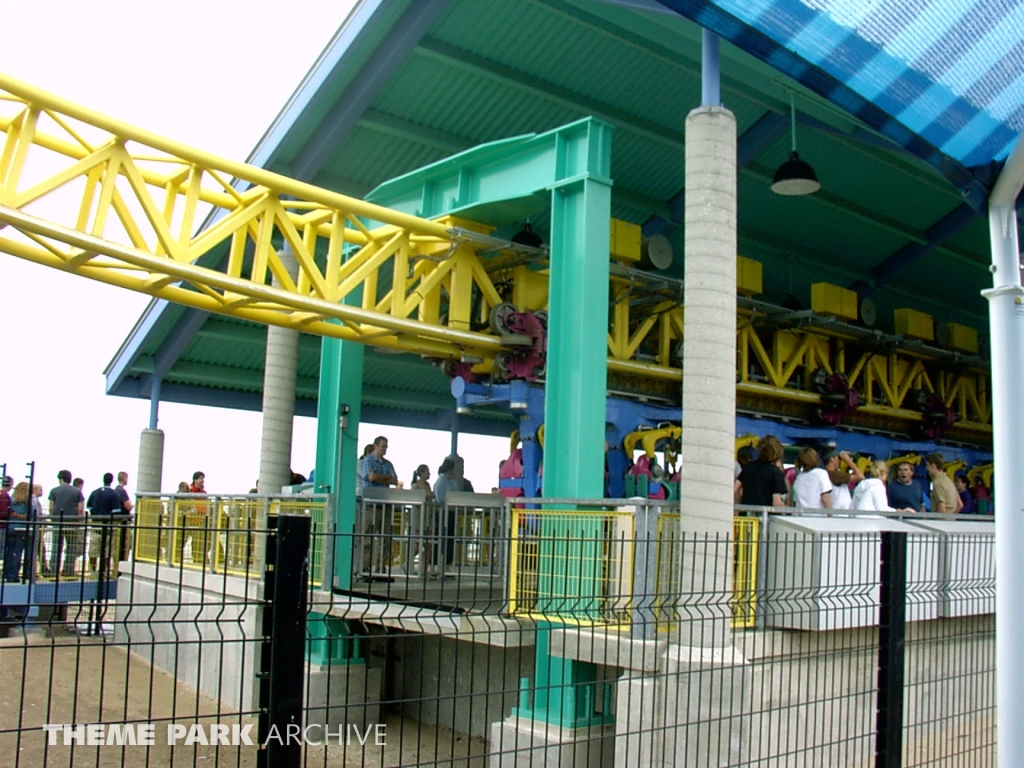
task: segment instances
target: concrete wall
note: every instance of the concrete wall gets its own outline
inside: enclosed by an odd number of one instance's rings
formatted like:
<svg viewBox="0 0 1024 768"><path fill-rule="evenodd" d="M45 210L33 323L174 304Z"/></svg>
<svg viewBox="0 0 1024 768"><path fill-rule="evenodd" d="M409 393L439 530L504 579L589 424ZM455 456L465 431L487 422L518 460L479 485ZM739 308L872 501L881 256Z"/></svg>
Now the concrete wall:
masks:
<svg viewBox="0 0 1024 768"><path fill-rule="evenodd" d="M482 738L489 738L491 723L506 719L518 702L520 677L531 674L534 666L534 649L530 647L501 647L456 640L449 637L411 634L395 637L391 695L404 701L403 711L420 720Z"/></svg>
<svg viewBox="0 0 1024 768"><path fill-rule="evenodd" d="M260 582L173 568L134 563L121 566L134 569L134 573L122 574L118 582L115 629L115 641L156 667L236 710L247 710L255 707L257 692L254 675L261 643L262 608L255 604L261 587Z"/></svg>
<svg viewBox="0 0 1024 768"><path fill-rule="evenodd" d="M877 673L877 629L868 628L827 632L753 630L734 634L738 663L709 663L705 660L687 664L669 660L653 675L630 671L621 679L617 693L617 765L685 767L693 745L717 742L726 754L704 754L702 764L800 768L858 768L872 764L875 741L875 693ZM919 745L966 738L986 724L967 721L965 713L985 714L985 708L995 708L995 616L936 620L907 624L904 744ZM732 695L707 701L701 691L726 691Z"/></svg>

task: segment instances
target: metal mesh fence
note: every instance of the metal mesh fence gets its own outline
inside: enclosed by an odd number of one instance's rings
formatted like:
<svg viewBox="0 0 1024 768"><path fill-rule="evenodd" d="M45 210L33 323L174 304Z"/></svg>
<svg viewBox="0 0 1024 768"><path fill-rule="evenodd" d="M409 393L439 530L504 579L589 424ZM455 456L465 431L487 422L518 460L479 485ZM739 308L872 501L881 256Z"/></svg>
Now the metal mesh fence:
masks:
<svg viewBox="0 0 1024 768"><path fill-rule="evenodd" d="M30 570L0 581L0 677L0 766L208 765L255 766L868 766L894 748L905 766L985 766L995 764L994 536L991 523L919 517L910 521L878 516L777 515L750 509L716 528L686 518L673 503L504 500L475 496L435 506L408 499L367 499L349 527L332 521L330 499L237 497L184 498L139 498L135 520L84 524L69 574L42 579L38 555ZM305 599L283 598L269 586L285 572L276 562L294 547L275 533L282 516L307 518L311 535L303 547ZM53 554L53 524L33 528L34 551ZM352 551L351 570L334 573L331 552ZM122 743L150 725L155 733L152 745ZM885 552L902 540L903 561Z"/></svg>

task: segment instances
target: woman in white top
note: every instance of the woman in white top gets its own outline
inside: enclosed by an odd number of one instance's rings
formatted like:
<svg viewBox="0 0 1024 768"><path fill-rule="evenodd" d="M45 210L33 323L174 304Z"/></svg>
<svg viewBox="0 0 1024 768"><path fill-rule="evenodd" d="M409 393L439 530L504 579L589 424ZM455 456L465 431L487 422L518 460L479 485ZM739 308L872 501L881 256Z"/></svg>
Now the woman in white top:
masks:
<svg viewBox="0 0 1024 768"><path fill-rule="evenodd" d="M888 503L886 485L888 474L888 464L884 461L876 461L872 466L869 472L869 476L858 484L853 495L853 509L868 511L885 511L890 512L895 511Z"/></svg>
<svg viewBox="0 0 1024 768"><path fill-rule="evenodd" d="M811 448L804 448L798 455L796 462L799 472L794 480L790 490L789 499L790 504L797 507L814 509L821 508L830 508L831 502L832 483L826 470L818 466L819 458L817 452Z"/></svg>

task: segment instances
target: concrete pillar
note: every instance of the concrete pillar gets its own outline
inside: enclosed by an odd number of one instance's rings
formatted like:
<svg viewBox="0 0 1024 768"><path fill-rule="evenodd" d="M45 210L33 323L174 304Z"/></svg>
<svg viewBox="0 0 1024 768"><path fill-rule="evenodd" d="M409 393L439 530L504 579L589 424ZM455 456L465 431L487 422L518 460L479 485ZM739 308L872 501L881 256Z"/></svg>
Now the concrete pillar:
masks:
<svg viewBox="0 0 1024 768"><path fill-rule="evenodd" d="M162 465L164 442L164 434L162 430L150 428L142 431L140 438L139 461L136 477L136 489L140 492L160 492L162 481Z"/></svg>
<svg viewBox="0 0 1024 768"><path fill-rule="evenodd" d="M709 535L723 541L731 536L733 521L736 341L736 124L734 115L724 107L710 106L693 110L686 119L685 287L684 292L685 330L683 350L682 497L683 534ZM694 579L700 579L699 592L706 591L710 582L716 590L730 590L731 558L727 546L706 552L718 562L712 580L706 564L683 563L683 591L688 592ZM720 647L729 643L728 615L702 616L695 645ZM727 602L712 597L720 614L727 614Z"/></svg>
<svg viewBox="0 0 1024 768"><path fill-rule="evenodd" d="M296 376L299 340L299 332L276 326L268 326L263 394L263 415L259 483L259 490L263 493L280 493L282 486L290 484L292 438L295 407ZM297 272L297 265L291 252L286 249L277 253L294 279Z"/></svg>

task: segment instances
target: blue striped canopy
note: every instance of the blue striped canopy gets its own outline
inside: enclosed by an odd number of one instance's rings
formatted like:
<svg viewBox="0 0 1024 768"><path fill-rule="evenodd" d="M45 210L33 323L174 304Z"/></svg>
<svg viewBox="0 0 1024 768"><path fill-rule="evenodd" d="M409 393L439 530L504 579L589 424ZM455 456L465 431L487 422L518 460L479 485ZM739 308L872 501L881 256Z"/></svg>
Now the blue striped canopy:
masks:
<svg viewBox="0 0 1024 768"><path fill-rule="evenodd" d="M714 0L659 0L662 4L691 19L786 74L942 170L952 180L966 186L973 173L965 172L1006 158L1018 135L1024 131L1024 4L1019 0Z"/></svg>

